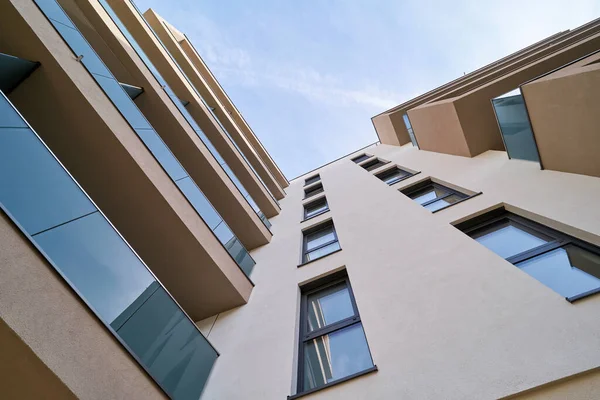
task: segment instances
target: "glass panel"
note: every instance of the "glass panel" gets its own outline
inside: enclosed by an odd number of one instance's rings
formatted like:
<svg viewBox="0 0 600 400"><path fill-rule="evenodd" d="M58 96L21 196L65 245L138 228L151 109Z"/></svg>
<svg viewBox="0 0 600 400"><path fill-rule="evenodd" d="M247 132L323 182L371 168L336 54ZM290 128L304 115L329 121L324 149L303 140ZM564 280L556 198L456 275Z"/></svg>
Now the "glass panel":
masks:
<svg viewBox="0 0 600 400"><path fill-rule="evenodd" d="M176 182L177 185L201 217L211 230L214 230L223 220L219 214L215 211L213 207L189 176Z"/></svg>
<svg viewBox="0 0 600 400"><path fill-rule="evenodd" d="M329 254L335 251L340 249L339 241L338 243L336 240L336 242L313 251L306 254L306 261L311 261Z"/></svg>
<svg viewBox="0 0 600 400"><path fill-rule="evenodd" d="M150 373L174 399L198 399L200 395L217 356L216 352L198 331L168 295L162 287L155 283L146 292L139 297L139 301L132 305L133 310L128 310L124 313L127 318L120 318L112 324L117 333L148 368Z"/></svg>
<svg viewBox="0 0 600 400"><path fill-rule="evenodd" d="M51 154L30 129L0 128L0 201L29 234L34 234L57 225L96 211L95 207ZM0 94L0 120L6 114L5 110L11 106L6 102L4 97Z"/></svg>
<svg viewBox="0 0 600 400"><path fill-rule="evenodd" d="M378 160L374 162L370 162L362 166L364 168L369 171L373 170L385 164L385 163L379 160Z"/></svg>
<svg viewBox="0 0 600 400"><path fill-rule="evenodd" d="M36 235L34 239L68 279L104 320L110 323L131 305L154 280L150 273L99 212L92 214Z"/></svg>
<svg viewBox="0 0 600 400"><path fill-rule="evenodd" d="M497 119L504 141L508 155L512 158L539 162L537 151L537 147L531 130L527 111L521 94L513 96L493 99L492 101L496 114Z"/></svg>
<svg viewBox="0 0 600 400"><path fill-rule="evenodd" d="M414 146L418 148L419 147L413 130L409 119L406 113L403 116L404 123L410 138L413 145Z"/></svg>
<svg viewBox="0 0 600 400"><path fill-rule="evenodd" d="M382 175L380 177L383 181L390 185L397 182L403 178L409 175L409 173L403 170L401 170L396 168L392 170L392 171Z"/></svg>
<svg viewBox="0 0 600 400"><path fill-rule="evenodd" d="M308 318L308 333L355 315L350 296L346 283L340 283L340 284L327 288L316 293L307 296Z"/></svg>
<svg viewBox="0 0 600 400"><path fill-rule="evenodd" d="M466 197L455 194L453 194L439 200L429 204L425 205L424 207L432 212L446 207Z"/></svg>
<svg viewBox="0 0 600 400"><path fill-rule="evenodd" d="M326 202L327 201L323 201L313 205L307 205L307 207L305 213L305 218L308 218L327 210L328 210L328 206Z"/></svg>
<svg viewBox="0 0 600 400"><path fill-rule="evenodd" d="M317 247L333 240L335 240L335 236L333 226L329 226L316 232L308 234L306 237L307 245L306 249L309 251Z"/></svg>
<svg viewBox="0 0 600 400"><path fill-rule="evenodd" d="M121 86L115 79L93 74L94 78L130 125L136 129L153 129L135 104Z"/></svg>
<svg viewBox="0 0 600 400"><path fill-rule="evenodd" d="M317 175L317 176L312 177L305 180L305 185L308 185L316 182L320 180L320 176Z"/></svg>
<svg viewBox="0 0 600 400"><path fill-rule="evenodd" d="M150 151L172 180L177 181L188 176L186 172L170 150L158 135L153 129L134 129L138 136Z"/></svg>
<svg viewBox="0 0 600 400"><path fill-rule="evenodd" d="M108 69L92 49L88 43L78 30L66 26L59 23L54 23L53 25L71 49L76 56L83 56L81 61L88 71L93 74L99 74L108 77L112 77L112 75Z"/></svg>
<svg viewBox="0 0 600 400"><path fill-rule="evenodd" d="M541 255L529 260L517 264L518 267L539 281L555 291L565 297L572 297L600 287L600 279L596 276L600 276L600 257L592 253L575 246L569 245L564 248L560 248Z"/></svg>
<svg viewBox="0 0 600 400"><path fill-rule="evenodd" d="M440 197L442 197L449 193L445 188L435 185L433 185L425 189L409 196L418 203L422 204Z"/></svg>
<svg viewBox="0 0 600 400"><path fill-rule="evenodd" d="M364 154L352 159L353 162L358 163L359 163L368 159L370 156Z"/></svg>
<svg viewBox="0 0 600 400"><path fill-rule="evenodd" d="M55 0L36 0L35 2L47 17L66 25L73 28L75 27L62 9Z"/></svg>
<svg viewBox="0 0 600 400"><path fill-rule="evenodd" d="M19 128L28 128L28 126L15 109L1 93L0 95L0 128L10 127Z"/></svg>
<svg viewBox="0 0 600 400"><path fill-rule="evenodd" d="M516 226L512 222L508 222L491 232L485 232L480 235L474 235L474 239L503 258L508 258L547 243L549 242L540 235L535 235Z"/></svg>
<svg viewBox="0 0 600 400"><path fill-rule="evenodd" d="M225 245L227 250L247 276L250 276L251 273L255 264L255 262L239 240L235 237L232 237ZM220 227L224 225L228 229L224 223Z"/></svg>
<svg viewBox="0 0 600 400"><path fill-rule="evenodd" d="M361 323L356 324L310 341L305 344L304 353L304 390L312 389L373 367L372 360Z"/></svg>
<svg viewBox="0 0 600 400"><path fill-rule="evenodd" d="M316 186L307 190L305 190L305 197L309 197L314 195L323 191L323 188L320 184Z"/></svg>

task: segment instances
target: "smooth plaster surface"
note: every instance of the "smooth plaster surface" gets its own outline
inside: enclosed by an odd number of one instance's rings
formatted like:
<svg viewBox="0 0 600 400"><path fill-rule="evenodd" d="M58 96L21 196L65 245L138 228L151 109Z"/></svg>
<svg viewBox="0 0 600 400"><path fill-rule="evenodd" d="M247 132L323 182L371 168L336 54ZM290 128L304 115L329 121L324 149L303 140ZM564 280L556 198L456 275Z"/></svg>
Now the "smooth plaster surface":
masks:
<svg viewBox="0 0 600 400"><path fill-rule="evenodd" d="M456 229L450 223L504 203L507 208L600 245L600 211L596 200L600 194L600 179L539 169L536 163L508 159L504 152L490 151L472 159L418 150L409 145L401 147L381 145L368 148L369 153L422 173L390 187L346 158L312 173L320 173L331 212L301 224L303 177L292 181L280 215L273 219L273 243L252 252L258 264L253 278L257 284L248 304L199 324L212 327L208 338L221 352L202 399L238 398L242 392L244 399L282 399L295 392L299 291L298 285L345 266L351 282L377 372L305 397L309 399L392 399L493 399L509 396L600 366L600 295L573 304ZM395 190L420 180L425 175L483 194L433 214ZM343 251L299 268L302 229L323 219L333 218ZM588 389L600 398L600 386Z"/></svg>

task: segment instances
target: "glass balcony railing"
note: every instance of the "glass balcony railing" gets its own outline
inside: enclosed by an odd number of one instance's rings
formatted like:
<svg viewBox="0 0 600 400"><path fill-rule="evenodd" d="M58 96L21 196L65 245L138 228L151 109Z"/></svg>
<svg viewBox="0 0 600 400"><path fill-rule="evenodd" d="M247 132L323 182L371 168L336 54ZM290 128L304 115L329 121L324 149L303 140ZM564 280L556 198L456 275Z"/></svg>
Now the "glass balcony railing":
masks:
<svg viewBox="0 0 600 400"><path fill-rule="evenodd" d="M177 97L168 84L128 30L107 2L106 0L98 0L102 6L146 66L165 91L186 120L217 161L234 184L267 228L271 228L271 224L231 169L214 146L210 140L204 133L193 118L186 109L181 100ZM139 15L143 20L143 15Z"/></svg>
<svg viewBox="0 0 600 400"><path fill-rule="evenodd" d="M198 399L218 354L210 344L100 211L63 167L4 95L0 92L0 208L9 216L50 263L166 393L174 399ZM60 25L68 22L53 1L39 1L53 23Z"/></svg>
<svg viewBox="0 0 600 400"><path fill-rule="evenodd" d="M209 227L243 272L249 277L255 263L253 259L219 214L201 191L182 166L122 87L59 5L55 0L34 0L76 56L81 57L81 62L136 133L165 171L176 184L200 216Z"/></svg>
<svg viewBox="0 0 600 400"><path fill-rule="evenodd" d="M157 41L169 56L187 82L206 107L211 113L219 125L223 130L243 159L248 166L261 183L264 188L276 204L279 204L260 176L249 162L247 158L235 141L224 127L221 122L212 109L206 102L203 97L196 88L173 56L150 25L148 24L143 15L134 3L132 2L134 7L146 25L149 30L154 36ZM258 214L269 229L271 225L266 216ZM254 201L249 201L251 206L256 207L255 210L259 208ZM106 0L98 0L103 4L104 4ZM183 105L186 106L190 103L188 101ZM168 28L167 31L171 34Z"/></svg>
<svg viewBox="0 0 600 400"><path fill-rule="evenodd" d="M528 115L520 89L516 89L501 96L492 99L492 103L508 156L512 159L518 159L539 162L539 157L536 143L532 131Z"/></svg>

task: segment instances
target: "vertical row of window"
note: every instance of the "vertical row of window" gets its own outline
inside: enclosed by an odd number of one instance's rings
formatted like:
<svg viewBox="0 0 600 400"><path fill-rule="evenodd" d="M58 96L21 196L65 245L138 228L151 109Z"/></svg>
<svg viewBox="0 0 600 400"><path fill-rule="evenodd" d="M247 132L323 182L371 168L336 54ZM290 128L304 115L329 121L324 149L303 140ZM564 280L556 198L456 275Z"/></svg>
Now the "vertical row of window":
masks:
<svg viewBox="0 0 600 400"><path fill-rule="evenodd" d="M301 309L300 313L297 388L297 394L288 398L292 399L340 383L357 376L377 370L373 363L360 317L349 279L345 271L340 271L301 287ZM302 256L302 265L341 250L333 222L329 219L303 231ZM303 204L303 221L329 211L327 200L325 195ZM304 192L306 199L324 191L319 174L306 178Z"/></svg>

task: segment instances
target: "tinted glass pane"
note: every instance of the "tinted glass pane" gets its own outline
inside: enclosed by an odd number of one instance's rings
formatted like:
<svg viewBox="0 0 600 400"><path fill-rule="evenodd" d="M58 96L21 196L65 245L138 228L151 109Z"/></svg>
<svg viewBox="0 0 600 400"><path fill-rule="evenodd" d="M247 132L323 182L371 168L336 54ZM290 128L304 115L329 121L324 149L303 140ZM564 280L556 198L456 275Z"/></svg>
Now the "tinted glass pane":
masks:
<svg viewBox="0 0 600 400"><path fill-rule="evenodd" d="M255 264L255 262L240 241L236 237L232 237L225 245L226 249L240 267L245 273L249 277Z"/></svg>
<svg viewBox="0 0 600 400"><path fill-rule="evenodd" d="M70 20L62 9L55 0L35 0L35 2L47 17L74 28L74 26Z"/></svg>
<svg viewBox="0 0 600 400"><path fill-rule="evenodd" d="M71 28L61 24L53 22L55 28L66 42L76 56L83 56L81 61L86 68L90 73L103 75L108 77L112 77L112 75L108 69L96 54L81 34L75 28Z"/></svg>
<svg viewBox="0 0 600 400"><path fill-rule="evenodd" d="M218 354L213 349L163 289L156 284L148 288L147 292L141 295L139 301L132 305L133 310L127 310L127 319L122 320L123 324L112 324L118 334L147 367L152 375L174 399L198 399Z"/></svg>
<svg viewBox="0 0 600 400"><path fill-rule="evenodd" d="M391 185L392 184L396 182L409 175L409 173L405 171L398 169L397 169L392 170L392 171L382 175L380 177L383 181Z"/></svg>
<svg viewBox="0 0 600 400"><path fill-rule="evenodd" d="M433 186L433 185L428 188L411 195L410 196L411 198L420 204L433 200L439 197L442 197L449 193L447 190L439 186Z"/></svg>
<svg viewBox="0 0 600 400"><path fill-rule="evenodd" d="M502 257L508 258L549 242L540 236L535 235L520 228L511 223L505 223L504 225L500 225L497 229L491 232L473 236L475 240Z"/></svg>
<svg viewBox="0 0 600 400"><path fill-rule="evenodd" d="M321 184L319 184L314 187L305 190L305 197L308 197L314 195L323 191L323 188Z"/></svg>
<svg viewBox="0 0 600 400"><path fill-rule="evenodd" d="M364 168L369 171L373 170L387 163L378 160L374 162L370 162L362 166Z"/></svg>
<svg viewBox="0 0 600 400"><path fill-rule="evenodd" d="M308 317L308 323L307 327L309 332L319 329L336 322L354 316L354 311L348 289L344 282L310 295L307 297Z"/></svg>
<svg viewBox="0 0 600 400"><path fill-rule="evenodd" d="M600 257L594 254L575 246L570 245L564 248L560 248L520 263L517 266L539 281L565 297L572 297L600 287L600 279L596 276L600 276Z"/></svg>
<svg viewBox="0 0 600 400"><path fill-rule="evenodd" d="M518 95L509 97L494 99L493 102L497 118L507 151L511 158L535 161L539 161L537 153L537 147L530 127L528 115L523 98L520 94Z"/></svg>
<svg viewBox="0 0 600 400"><path fill-rule="evenodd" d="M310 217L320 213L328 209L328 205L327 205L326 201L319 201L318 203L312 204L307 205L305 211L305 218L309 218Z"/></svg>
<svg viewBox="0 0 600 400"><path fill-rule="evenodd" d="M139 129L153 129L135 104L115 79L94 74L94 78L130 125L134 128Z"/></svg>
<svg viewBox="0 0 600 400"><path fill-rule="evenodd" d="M90 213L96 210L94 206L87 198L76 184L30 129L0 128L0 201L29 234L33 234ZM0 118L6 113L2 112L8 107L8 103L0 103Z"/></svg>
<svg viewBox="0 0 600 400"><path fill-rule="evenodd" d="M305 180L305 185L311 184L316 182L320 180L320 176L317 175L309 178Z"/></svg>
<svg viewBox="0 0 600 400"><path fill-rule="evenodd" d="M37 68L38 64L27 60L1 53L0 54L0 90L6 94L11 92L15 88L30 74Z"/></svg>
<svg viewBox="0 0 600 400"><path fill-rule="evenodd" d="M373 366L362 325L359 323L320 337L306 343L304 350L304 390L308 390L362 371Z"/></svg>
<svg viewBox="0 0 600 400"><path fill-rule="evenodd" d="M189 177L176 181L177 185L201 217L211 230L215 229L219 223L223 221L219 214L214 209L212 205Z"/></svg>
<svg viewBox="0 0 600 400"><path fill-rule="evenodd" d="M171 179L175 181L187 177L187 173L166 145L158 135L154 129L135 129L135 131L138 136L147 147L155 158L165 170Z"/></svg>
<svg viewBox="0 0 600 400"><path fill-rule="evenodd" d="M455 195L457 194L452 194L452 195L445 197L444 198L429 204L423 206L431 211L435 211L441 209L450 205L464 198L463 196Z"/></svg>
<svg viewBox="0 0 600 400"><path fill-rule="evenodd" d="M363 153L363 155L357 157L351 160L354 161L352 162L359 163L371 157Z"/></svg>
<svg viewBox="0 0 600 400"><path fill-rule="evenodd" d="M340 247L339 242L335 242L331 244L318 249L313 251L306 254L306 261L311 261L329 254L335 251L340 249Z"/></svg>
<svg viewBox="0 0 600 400"><path fill-rule="evenodd" d="M106 321L110 323L128 308L155 280L145 267L99 212L90 215L57 227L35 236L34 239L72 284L100 315Z"/></svg>
<svg viewBox="0 0 600 400"><path fill-rule="evenodd" d="M0 94L0 128L8 127L29 128L25 122L13 107L4 96L5 95Z"/></svg>
<svg viewBox="0 0 600 400"><path fill-rule="evenodd" d="M307 250L311 250L330 241L335 240L335 235L333 230L333 226L328 226L330 227L325 228L313 233L308 234L306 239L307 241Z"/></svg>

